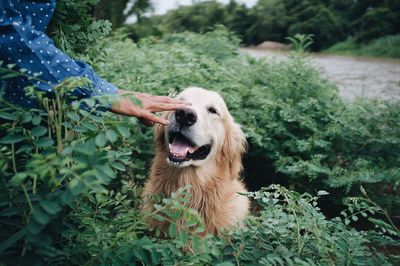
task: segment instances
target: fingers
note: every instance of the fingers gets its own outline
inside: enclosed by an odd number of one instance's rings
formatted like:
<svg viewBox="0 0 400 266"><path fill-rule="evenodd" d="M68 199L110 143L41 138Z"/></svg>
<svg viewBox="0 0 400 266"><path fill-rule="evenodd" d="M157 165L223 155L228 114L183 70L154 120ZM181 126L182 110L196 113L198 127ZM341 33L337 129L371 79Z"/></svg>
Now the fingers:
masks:
<svg viewBox="0 0 400 266"><path fill-rule="evenodd" d="M165 119L159 117L148 111L142 110L138 116L143 123L147 125L150 125L150 122L155 123L161 124L164 125L168 125L169 123L169 121Z"/></svg>
<svg viewBox="0 0 400 266"><path fill-rule="evenodd" d="M162 103L152 103L147 106L144 108L152 112L170 111L175 110L181 108L187 107L187 105L186 104L178 103L180 104Z"/></svg>
<svg viewBox="0 0 400 266"><path fill-rule="evenodd" d="M154 124L154 122L141 118L139 118L140 122L141 122L145 125L149 127L153 126Z"/></svg>
<svg viewBox="0 0 400 266"><path fill-rule="evenodd" d="M153 95L145 93L135 93L135 97L136 97L141 100L148 100L154 102L162 103L177 104L190 104L185 101L180 99L174 99L170 97L166 96L161 96Z"/></svg>

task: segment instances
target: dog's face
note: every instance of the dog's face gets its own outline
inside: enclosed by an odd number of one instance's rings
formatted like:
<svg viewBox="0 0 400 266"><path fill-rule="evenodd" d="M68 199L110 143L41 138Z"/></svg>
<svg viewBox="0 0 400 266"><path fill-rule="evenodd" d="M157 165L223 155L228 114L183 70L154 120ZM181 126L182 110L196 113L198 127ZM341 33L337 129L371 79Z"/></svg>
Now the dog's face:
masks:
<svg viewBox="0 0 400 266"><path fill-rule="evenodd" d="M199 88L192 87L187 89L180 93L177 98L192 104L190 106L167 113L166 117L170 122L168 126L164 127L159 126L156 132L156 144L160 147L167 149L167 160L169 164L175 167L201 166L206 164L210 160L222 160L226 157L227 163L233 163L233 160L239 160L237 168L241 169L241 155L244 149L245 139L240 127L234 123L233 119L229 113L224 101L218 93Z"/></svg>

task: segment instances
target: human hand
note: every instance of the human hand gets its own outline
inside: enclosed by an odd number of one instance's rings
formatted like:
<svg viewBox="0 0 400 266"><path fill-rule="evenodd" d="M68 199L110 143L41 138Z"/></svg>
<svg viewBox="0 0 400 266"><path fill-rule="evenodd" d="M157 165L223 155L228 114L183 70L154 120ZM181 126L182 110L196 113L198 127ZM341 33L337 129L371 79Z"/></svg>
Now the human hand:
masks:
<svg viewBox="0 0 400 266"><path fill-rule="evenodd" d="M148 126L153 126L155 122L163 125L167 125L169 121L159 117L152 113L154 112L167 111L175 110L180 108L187 107L188 104L181 100L177 100L166 96L157 96L145 93L131 92L126 91L122 90L118 90L118 95L131 95L140 101L141 106L135 105L129 97L126 97L119 101L113 104L111 108L111 112L122 115L129 116L133 116L139 118L141 122Z"/></svg>

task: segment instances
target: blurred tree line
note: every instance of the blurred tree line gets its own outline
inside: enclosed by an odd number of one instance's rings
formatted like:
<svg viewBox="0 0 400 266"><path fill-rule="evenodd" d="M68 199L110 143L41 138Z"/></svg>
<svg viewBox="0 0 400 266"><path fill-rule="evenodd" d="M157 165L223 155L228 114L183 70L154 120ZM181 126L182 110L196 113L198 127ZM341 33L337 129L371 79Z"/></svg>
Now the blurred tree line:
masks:
<svg viewBox="0 0 400 266"><path fill-rule="evenodd" d="M151 10L151 2L147 0L118 0L110 1L102 0L98 6L99 11L97 17L109 19L115 27L120 27L128 16L134 14L137 19L137 23L127 26L128 35L136 41L141 38L151 35L160 36L166 33L187 31L198 32L204 32L208 31L218 24L224 25L230 30L238 34L245 45L256 45L266 40L270 41L285 42L285 37L301 33L313 34L315 40L312 50L322 50L351 36L358 43L366 43L373 39L388 35L400 33L400 0L394 0L259 0L255 6L249 8L232 0L226 5L220 3L215 0L194 2L192 6L183 6L164 15L160 16L142 17L144 12Z"/></svg>

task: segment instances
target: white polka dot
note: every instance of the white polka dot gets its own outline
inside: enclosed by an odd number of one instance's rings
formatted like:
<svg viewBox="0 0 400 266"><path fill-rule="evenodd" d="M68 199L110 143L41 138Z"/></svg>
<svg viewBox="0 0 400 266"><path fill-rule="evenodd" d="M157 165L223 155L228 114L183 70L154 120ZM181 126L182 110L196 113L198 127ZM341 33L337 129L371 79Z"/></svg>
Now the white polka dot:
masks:
<svg viewBox="0 0 400 266"><path fill-rule="evenodd" d="M48 17L48 14L46 14L45 17Z"/></svg>
<svg viewBox="0 0 400 266"><path fill-rule="evenodd" d="M29 9L29 7L27 6L25 6L25 9Z"/></svg>
<svg viewBox="0 0 400 266"><path fill-rule="evenodd" d="M37 84L40 84L40 81L37 81Z"/></svg>
<svg viewBox="0 0 400 266"><path fill-rule="evenodd" d="M11 50L11 47L8 47L8 50Z"/></svg>
<svg viewBox="0 0 400 266"><path fill-rule="evenodd" d="M46 63L42 60L41 63L42 64Z"/></svg>
<svg viewBox="0 0 400 266"><path fill-rule="evenodd" d="M25 27L22 27L22 31L25 31Z"/></svg>
<svg viewBox="0 0 400 266"><path fill-rule="evenodd" d="M55 71L58 73L60 73L60 70Z"/></svg>
<svg viewBox="0 0 400 266"><path fill-rule="evenodd" d="M43 8L40 8L41 11L43 11Z"/></svg>
<svg viewBox="0 0 400 266"><path fill-rule="evenodd" d="M55 61L58 63L61 61L57 60Z"/></svg>
<svg viewBox="0 0 400 266"><path fill-rule="evenodd" d="M67 71L70 71L70 68L67 68Z"/></svg>
<svg viewBox="0 0 400 266"><path fill-rule="evenodd" d="M31 44L33 42L29 40L28 43Z"/></svg>
<svg viewBox="0 0 400 266"><path fill-rule="evenodd" d="M36 16L36 13L33 13L33 16Z"/></svg>
<svg viewBox="0 0 400 266"><path fill-rule="evenodd" d="M47 64L50 64L50 61L47 61Z"/></svg>
<svg viewBox="0 0 400 266"><path fill-rule="evenodd" d="M79 71L79 68L75 68L76 71Z"/></svg>
<svg viewBox="0 0 400 266"><path fill-rule="evenodd" d="M20 38L20 41L23 42L25 40L22 38Z"/></svg>
<svg viewBox="0 0 400 266"><path fill-rule="evenodd" d="M18 59L17 62L21 63L21 59Z"/></svg>
<svg viewBox="0 0 400 266"><path fill-rule="evenodd" d="M10 40L13 40L15 38L12 36L10 36Z"/></svg>
<svg viewBox="0 0 400 266"><path fill-rule="evenodd" d="M67 59L64 61L69 62L69 60Z"/></svg>
<svg viewBox="0 0 400 266"><path fill-rule="evenodd" d="M43 53L43 50L38 51L41 53Z"/></svg>
<svg viewBox="0 0 400 266"><path fill-rule="evenodd" d="M33 60L29 60L30 63L33 63Z"/></svg>
<svg viewBox="0 0 400 266"><path fill-rule="evenodd" d="M39 23L42 23L42 20L39 20Z"/></svg>

